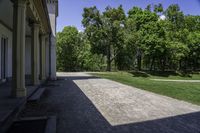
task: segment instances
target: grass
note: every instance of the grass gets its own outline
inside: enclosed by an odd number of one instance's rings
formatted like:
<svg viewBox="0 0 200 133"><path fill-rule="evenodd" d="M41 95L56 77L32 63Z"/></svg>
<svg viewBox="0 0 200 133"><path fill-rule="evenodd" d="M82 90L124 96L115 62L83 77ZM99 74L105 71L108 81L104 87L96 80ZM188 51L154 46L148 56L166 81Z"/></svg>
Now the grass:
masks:
<svg viewBox="0 0 200 133"><path fill-rule="evenodd" d="M166 82L156 81L150 80L154 78L159 79L173 79L192 80L200 80L200 74L192 74L189 76L185 77L178 75L173 75L163 76L155 75L144 73L139 74L134 72L129 73L127 72L100 72L96 73L90 73L93 75L98 77L105 78L122 83L128 85L132 86L145 90L159 94L186 101L191 103L200 105L200 83L193 83L173 82Z"/></svg>

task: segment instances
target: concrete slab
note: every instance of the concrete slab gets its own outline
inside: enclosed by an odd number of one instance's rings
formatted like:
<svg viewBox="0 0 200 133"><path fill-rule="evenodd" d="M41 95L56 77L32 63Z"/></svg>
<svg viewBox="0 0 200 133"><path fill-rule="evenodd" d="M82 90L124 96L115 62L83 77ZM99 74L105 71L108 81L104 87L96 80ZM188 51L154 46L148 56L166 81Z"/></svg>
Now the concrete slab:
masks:
<svg viewBox="0 0 200 133"><path fill-rule="evenodd" d="M164 118L191 113L200 112L200 106L195 105L182 101L163 96L146 91L133 87L128 86L120 83L105 79L88 79L86 80L74 80L74 81L88 98L89 98L96 107L106 119L113 126L126 124L147 121Z"/></svg>
<svg viewBox="0 0 200 133"><path fill-rule="evenodd" d="M57 72L57 74L55 74L59 77L81 77L79 76L84 77L86 77L90 76L90 77L92 76L86 73L80 72L66 72L68 73L64 72Z"/></svg>

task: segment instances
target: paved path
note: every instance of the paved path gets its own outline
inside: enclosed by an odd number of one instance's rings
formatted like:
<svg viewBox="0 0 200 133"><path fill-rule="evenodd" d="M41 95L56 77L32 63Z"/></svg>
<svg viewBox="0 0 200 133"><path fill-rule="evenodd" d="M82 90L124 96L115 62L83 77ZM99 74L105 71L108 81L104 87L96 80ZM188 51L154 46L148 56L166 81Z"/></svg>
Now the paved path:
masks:
<svg viewBox="0 0 200 133"><path fill-rule="evenodd" d="M113 81L105 79L88 79L86 80L78 79L74 81L78 86L84 93L92 102L101 113L109 122L112 126L132 123L145 121L163 118L180 115L195 112L200 111L200 107L181 101L176 100L168 97L163 96L146 91L142 90L132 87Z"/></svg>
<svg viewBox="0 0 200 133"><path fill-rule="evenodd" d="M181 80L167 79L150 79L156 81L160 81L173 82L182 82L195 83L200 83L200 80Z"/></svg>
<svg viewBox="0 0 200 133"><path fill-rule="evenodd" d="M57 129L58 133L200 133L200 107L195 105L163 96L155 94L135 88L118 83L110 80L97 78L91 76L85 73L59 73L60 79L54 82L56 85L48 88L45 95L38 105L28 105L21 117L32 116L53 115L57 115Z"/></svg>

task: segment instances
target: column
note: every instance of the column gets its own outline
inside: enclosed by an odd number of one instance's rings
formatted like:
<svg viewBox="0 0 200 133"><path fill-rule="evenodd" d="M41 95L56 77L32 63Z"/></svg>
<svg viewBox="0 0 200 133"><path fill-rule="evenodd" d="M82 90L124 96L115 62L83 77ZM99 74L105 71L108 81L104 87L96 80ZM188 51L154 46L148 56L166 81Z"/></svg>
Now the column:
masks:
<svg viewBox="0 0 200 133"><path fill-rule="evenodd" d="M56 74L56 38L53 36L51 36L51 38L50 42L51 40L50 45L50 60L51 58L50 63L50 79L52 80L56 80L57 79Z"/></svg>
<svg viewBox="0 0 200 133"><path fill-rule="evenodd" d="M46 35L42 35L41 38L41 80L45 80L46 78L46 68L45 70L46 66Z"/></svg>
<svg viewBox="0 0 200 133"><path fill-rule="evenodd" d="M33 23L32 26L32 37L31 52L31 61L32 69L31 67L32 71L31 69L32 84L35 85L39 85L39 31L40 25L37 23Z"/></svg>
<svg viewBox="0 0 200 133"><path fill-rule="evenodd" d="M12 84L12 96L17 97L24 97L26 96L25 79L25 42L25 38L26 12L26 0L16 0L12 2L14 3L13 13L13 62L12 66L13 64Z"/></svg>
<svg viewBox="0 0 200 133"><path fill-rule="evenodd" d="M49 35L46 40L46 50L45 48L46 56L46 78L49 78L49 65L50 67L49 60L49 52L50 54L49 49Z"/></svg>

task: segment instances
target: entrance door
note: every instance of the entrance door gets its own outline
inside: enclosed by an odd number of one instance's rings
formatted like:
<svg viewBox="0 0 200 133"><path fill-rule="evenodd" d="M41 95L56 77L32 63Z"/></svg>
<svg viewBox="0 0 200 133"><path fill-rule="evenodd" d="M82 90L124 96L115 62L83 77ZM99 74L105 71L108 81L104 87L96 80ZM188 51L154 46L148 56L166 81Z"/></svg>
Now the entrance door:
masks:
<svg viewBox="0 0 200 133"><path fill-rule="evenodd" d="M2 79L6 79L6 50L7 46L6 48L7 44L6 46L7 42L7 39L6 38L2 38L1 41L1 77Z"/></svg>

